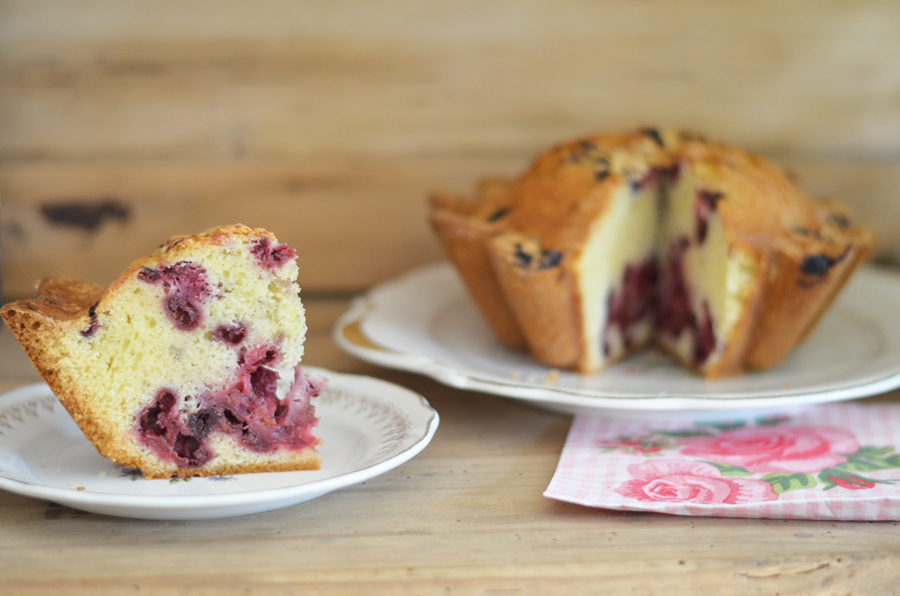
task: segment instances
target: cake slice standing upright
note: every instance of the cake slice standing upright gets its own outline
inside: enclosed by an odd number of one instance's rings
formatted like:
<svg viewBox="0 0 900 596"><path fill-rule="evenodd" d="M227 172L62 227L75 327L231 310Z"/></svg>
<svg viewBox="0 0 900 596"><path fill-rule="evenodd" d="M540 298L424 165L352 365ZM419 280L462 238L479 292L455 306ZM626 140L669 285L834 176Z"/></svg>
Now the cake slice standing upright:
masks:
<svg viewBox="0 0 900 596"><path fill-rule="evenodd" d="M235 225L215 228L196 236L174 237L148 257L135 261L108 287L58 278L43 279L38 286L38 298L6 304L0 312L48 385L101 454L119 464L140 469L147 478L189 477L255 472L318 469L315 407L309 402L322 388L322 381L310 379L300 366L306 331L305 313L299 294L295 251L264 230Z"/></svg>

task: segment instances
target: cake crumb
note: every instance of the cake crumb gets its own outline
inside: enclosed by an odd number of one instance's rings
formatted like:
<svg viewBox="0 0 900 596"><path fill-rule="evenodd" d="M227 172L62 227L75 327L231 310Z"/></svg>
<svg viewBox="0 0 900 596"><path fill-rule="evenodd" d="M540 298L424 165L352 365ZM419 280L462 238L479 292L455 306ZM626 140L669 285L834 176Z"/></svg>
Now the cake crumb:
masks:
<svg viewBox="0 0 900 596"><path fill-rule="evenodd" d="M545 377L545 383L551 385L557 385L560 378L560 374L558 370L554 369Z"/></svg>
<svg viewBox="0 0 900 596"><path fill-rule="evenodd" d="M104 477L106 476L106 471L100 471L99 474L99 476Z"/></svg>
<svg viewBox="0 0 900 596"><path fill-rule="evenodd" d="M84 491L85 489L85 487L81 486L80 487L76 487L76 490L80 491Z"/></svg>

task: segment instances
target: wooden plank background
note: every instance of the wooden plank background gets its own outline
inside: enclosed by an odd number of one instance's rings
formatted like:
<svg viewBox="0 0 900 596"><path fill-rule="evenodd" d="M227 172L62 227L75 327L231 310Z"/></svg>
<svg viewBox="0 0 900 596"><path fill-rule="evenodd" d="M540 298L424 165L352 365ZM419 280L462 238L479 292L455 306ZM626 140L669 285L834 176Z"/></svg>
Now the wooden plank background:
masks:
<svg viewBox="0 0 900 596"><path fill-rule="evenodd" d="M764 0L741 3L697 0L580 2L575 0L504 2L469 0L447 3L395 0L382 2L168 2L0 0L0 245L5 296L27 296L41 275L62 275L106 283L131 261L172 235L237 221L267 227L299 249L306 292L352 292L442 256L425 223L425 199L433 189L470 190L478 177L515 174L547 145L592 131L629 129L644 124L682 126L759 151L796 173L805 189L847 200L881 235L876 258L894 261L900 250L900 3L893 1Z"/></svg>

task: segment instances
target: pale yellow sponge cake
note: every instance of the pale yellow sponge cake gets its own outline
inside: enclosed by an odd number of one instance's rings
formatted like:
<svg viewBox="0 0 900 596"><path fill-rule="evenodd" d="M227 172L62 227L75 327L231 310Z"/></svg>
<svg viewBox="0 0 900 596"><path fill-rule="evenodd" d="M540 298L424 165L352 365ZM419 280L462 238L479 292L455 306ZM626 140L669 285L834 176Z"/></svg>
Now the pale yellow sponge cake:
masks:
<svg viewBox="0 0 900 596"><path fill-rule="evenodd" d="M501 341L513 347L525 347L542 363L588 374L598 371L650 343L657 344L705 377L721 377L775 365L807 334L858 264L866 258L874 241L871 231L854 223L846 208L835 202L809 198L775 166L749 152L682 132L644 129L630 133L595 135L549 149L517 180L486 185L474 200L441 194L432 198L431 224L476 302Z"/></svg>
<svg viewBox="0 0 900 596"><path fill-rule="evenodd" d="M52 390L101 454L120 464L140 469L147 478L189 477L254 472L318 469L320 463L315 432L317 421L311 399L321 391L324 380L309 378L300 366L306 333L305 313L299 294L295 251L264 230L237 225L216 228L199 235L172 238L152 255L134 262L109 287L51 277L38 283L38 298L4 305L0 313Z"/></svg>

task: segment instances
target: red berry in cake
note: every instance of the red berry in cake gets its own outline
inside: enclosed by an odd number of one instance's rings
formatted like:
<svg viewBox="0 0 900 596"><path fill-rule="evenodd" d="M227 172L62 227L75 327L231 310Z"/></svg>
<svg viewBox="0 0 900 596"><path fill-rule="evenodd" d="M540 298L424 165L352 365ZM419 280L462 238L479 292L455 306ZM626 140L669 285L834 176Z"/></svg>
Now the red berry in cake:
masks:
<svg viewBox="0 0 900 596"><path fill-rule="evenodd" d="M189 415L187 419L187 427L194 436L201 439L205 437L217 427L220 422L220 417L216 410L207 406L206 408Z"/></svg>
<svg viewBox="0 0 900 596"><path fill-rule="evenodd" d="M644 322L652 321L656 306L656 287L658 275L658 266L654 256L642 262L627 265L622 284L610 292L607 302L607 323L604 333L604 354L609 357L613 354L612 335L617 334L620 338L624 349L630 349L634 341L635 326Z"/></svg>
<svg viewBox="0 0 900 596"><path fill-rule="evenodd" d="M163 304L163 308L173 322L180 330L187 331L194 330L200 325L203 315L200 303L210 295L205 270L197 264L182 261L160 269L152 269L144 267L138 272L138 279L149 284L162 284L166 295Z"/></svg>
<svg viewBox="0 0 900 596"><path fill-rule="evenodd" d="M202 314L199 308L192 302L184 296L180 294L169 295L165 300L165 309L167 313L179 329L187 331L192 330L198 327L201 321Z"/></svg>
<svg viewBox="0 0 900 596"><path fill-rule="evenodd" d="M251 251L263 268L273 269L281 267L283 264L297 257L296 252L286 244L281 244L274 247L268 238L264 238L253 243L251 247Z"/></svg>
<svg viewBox="0 0 900 596"><path fill-rule="evenodd" d="M173 410L177 404L177 399L173 393L167 390L162 390L155 399L140 417L140 428L144 433L159 436L165 436L168 432Z"/></svg>
<svg viewBox="0 0 900 596"><path fill-rule="evenodd" d="M88 311L90 322L89 328L83 330L80 332L81 336L87 338L93 336L96 332L99 327L99 322L96 311L97 303L93 304Z"/></svg>
<svg viewBox="0 0 900 596"><path fill-rule="evenodd" d="M173 450L178 457L189 466L198 466L208 462L211 457L207 447L198 438L190 435L178 433L174 443Z"/></svg>
<svg viewBox="0 0 900 596"><path fill-rule="evenodd" d="M237 323L230 325L219 325L213 332L213 337L222 342L231 345L238 345L242 343L246 337L247 333L246 325L242 323Z"/></svg>
<svg viewBox="0 0 900 596"><path fill-rule="evenodd" d="M137 278L142 281L146 283L154 284L159 281L159 271L145 266L140 269L137 274Z"/></svg>
<svg viewBox="0 0 900 596"><path fill-rule="evenodd" d="M710 219L716 211L718 203L723 197L722 193L702 189L698 190L694 207L695 227L695 237L698 244L703 244L706 239Z"/></svg>
<svg viewBox="0 0 900 596"><path fill-rule="evenodd" d="M665 257L664 265L660 274L660 285L658 291L658 304L657 325L662 332L676 339L683 331L691 326L691 313L690 296L684 273L684 254L689 244L688 239L683 237L672 243Z"/></svg>

